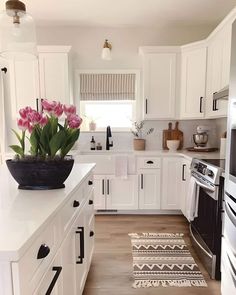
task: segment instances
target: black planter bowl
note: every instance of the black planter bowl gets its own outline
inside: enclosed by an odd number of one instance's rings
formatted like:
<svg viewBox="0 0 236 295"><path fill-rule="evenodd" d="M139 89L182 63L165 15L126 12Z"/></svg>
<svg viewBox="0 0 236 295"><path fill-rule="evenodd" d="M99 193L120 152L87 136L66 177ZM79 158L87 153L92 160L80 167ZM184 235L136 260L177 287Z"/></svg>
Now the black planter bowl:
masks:
<svg viewBox="0 0 236 295"><path fill-rule="evenodd" d="M74 163L74 159L70 159L54 160L49 160L45 161L41 160L6 160L7 166L11 174L16 181L19 185L18 188L28 190L46 190L63 188L65 187L64 182L68 177L72 169Z"/></svg>

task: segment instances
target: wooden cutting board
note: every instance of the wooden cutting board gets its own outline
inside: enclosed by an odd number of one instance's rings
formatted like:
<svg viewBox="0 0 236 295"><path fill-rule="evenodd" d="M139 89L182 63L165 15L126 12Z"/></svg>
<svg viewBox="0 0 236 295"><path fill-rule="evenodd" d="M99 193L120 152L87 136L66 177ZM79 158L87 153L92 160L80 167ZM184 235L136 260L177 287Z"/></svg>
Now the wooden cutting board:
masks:
<svg viewBox="0 0 236 295"><path fill-rule="evenodd" d="M183 132L179 130L179 122L177 121L175 125L175 127L171 132L171 139L174 140L180 140L180 144L178 150L181 150L183 147Z"/></svg>
<svg viewBox="0 0 236 295"><path fill-rule="evenodd" d="M163 143L162 141L163 150L168 150L167 144L166 141L172 139L171 137L172 135L173 130L172 129L172 124L171 121L168 125L168 129L167 130L163 130Z"/></svg>

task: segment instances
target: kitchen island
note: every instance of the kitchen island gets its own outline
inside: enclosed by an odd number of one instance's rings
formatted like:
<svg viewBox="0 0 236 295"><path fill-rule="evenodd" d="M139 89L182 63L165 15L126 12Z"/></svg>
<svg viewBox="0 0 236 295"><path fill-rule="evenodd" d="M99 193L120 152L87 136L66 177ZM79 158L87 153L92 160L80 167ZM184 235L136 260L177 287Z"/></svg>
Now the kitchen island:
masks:
<svg viewBox="0 0 236 295"><path fill-rule="evenodd" d="M2 165L0 169L0 295L18 295L46 294L50 288L57 290L58 294L82 294L82 292L89 268L93 252L94 228L93 189L93 174L94 164L75 164L71 173L65 183L65 189L42 191L18 190L17 184L11 176L6 166Z"/></svg>

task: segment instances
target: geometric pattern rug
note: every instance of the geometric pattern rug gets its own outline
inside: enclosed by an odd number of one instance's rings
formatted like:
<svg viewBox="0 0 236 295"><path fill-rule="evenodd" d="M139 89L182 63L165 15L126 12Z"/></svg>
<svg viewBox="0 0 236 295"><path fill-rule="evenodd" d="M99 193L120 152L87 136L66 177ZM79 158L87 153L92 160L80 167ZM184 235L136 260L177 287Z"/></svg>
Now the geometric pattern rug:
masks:
<svg viewBox="0 0 236 295"><path fill-rule="evenodd" d="M130 233L132 246L133 262L133 273L134 279L133 288L162 287L207 287L206 282L183 239L183 234L179 233L172 234L170 233Z"/></svg>

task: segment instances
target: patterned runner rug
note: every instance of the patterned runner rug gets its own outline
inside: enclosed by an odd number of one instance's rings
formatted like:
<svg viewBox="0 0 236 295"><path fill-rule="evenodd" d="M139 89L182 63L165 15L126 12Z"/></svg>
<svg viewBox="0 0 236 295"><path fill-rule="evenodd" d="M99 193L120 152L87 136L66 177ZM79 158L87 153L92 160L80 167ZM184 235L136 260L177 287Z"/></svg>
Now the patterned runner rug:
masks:
<svg viewBox="0 0 236 295"><path fill-rule="evenodd" d="M198 287L207 287L207 285L202 274L190 253L183 239L183 234L155 233L144 233L140 234L136 233L132 233L128 235L131 237L133 260L133 274L135 280L133 286L135 288L161 287L189 287L193 286Z"/></svg>

